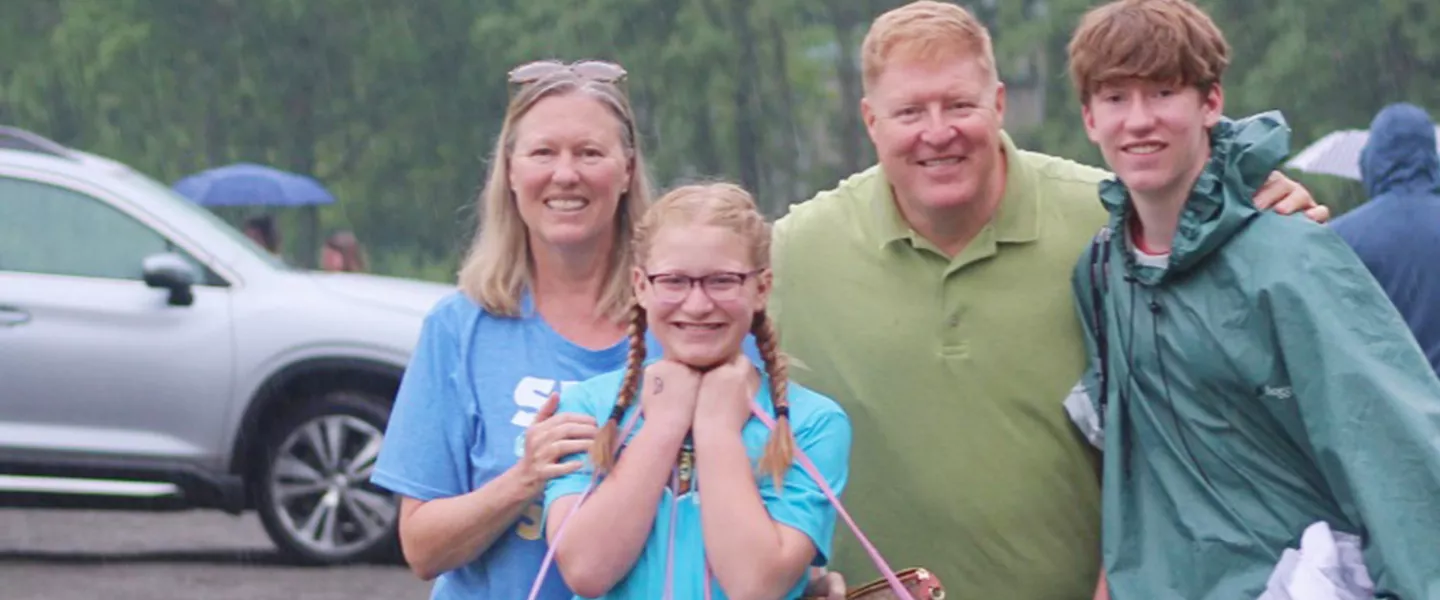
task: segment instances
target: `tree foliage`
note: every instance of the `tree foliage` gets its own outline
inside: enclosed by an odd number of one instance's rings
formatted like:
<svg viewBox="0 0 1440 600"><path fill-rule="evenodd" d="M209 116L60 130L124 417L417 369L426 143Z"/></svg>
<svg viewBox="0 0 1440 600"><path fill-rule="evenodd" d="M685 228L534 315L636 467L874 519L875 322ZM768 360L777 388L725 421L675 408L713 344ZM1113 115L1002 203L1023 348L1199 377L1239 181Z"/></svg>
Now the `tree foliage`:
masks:
<svg viewBox="0 0 1440 600"><path fill-rule="evenodd" d="M120 160L169 183L201 169L244 160L314 174L341 199L320 211L322 226L355 228L382 272L448 280L473 228L474 205L507 98L506 72L517 63L540 58L605 58L624 64L654 180L662 186L693 179L724 178L742 182L773 215L874 160L859 117L858 47L871 18L901 2L894 0L591 0L581 3L510 0L369 0L60 0L0 2L0 122L26 127L60 142ZM1236 51L1226 82L1228 114L1282 109L1295 129L1295 151L1335 128L1364 128L1381 105L1402 100L1440 109L1440 7L1424 0L1380 0L1363 12L1340 0L1204 0ZM1094 3L1086 0L981 0L967 3L992 28L1001 72L1012 98L1006 126L1023 146L1091 162L1099 161L1080 126L1078 105L1065 73L1065 45L1079 16ZM1325 202L1342 210L1360 199L1358 186L1328 177L1298 176ZM282 213L282 223L293 226L299 217Z"/></svg>

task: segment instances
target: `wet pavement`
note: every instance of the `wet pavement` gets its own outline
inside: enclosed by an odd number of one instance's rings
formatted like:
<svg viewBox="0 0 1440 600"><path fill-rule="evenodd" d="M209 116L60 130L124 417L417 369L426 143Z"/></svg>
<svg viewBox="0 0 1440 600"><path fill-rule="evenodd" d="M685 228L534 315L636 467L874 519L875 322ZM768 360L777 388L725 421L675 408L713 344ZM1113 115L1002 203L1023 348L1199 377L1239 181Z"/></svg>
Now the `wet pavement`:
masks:
<svg viewBox="0 0 1440 600"><path fill-rule="evenodd" d="M254 514L237 517L217 512L198 511L163 513L0 509L0 597L4 600L288 600L427 599L430 584L419 580L398 564L357 565L342 567L300 567L283 564Z"/></svg>

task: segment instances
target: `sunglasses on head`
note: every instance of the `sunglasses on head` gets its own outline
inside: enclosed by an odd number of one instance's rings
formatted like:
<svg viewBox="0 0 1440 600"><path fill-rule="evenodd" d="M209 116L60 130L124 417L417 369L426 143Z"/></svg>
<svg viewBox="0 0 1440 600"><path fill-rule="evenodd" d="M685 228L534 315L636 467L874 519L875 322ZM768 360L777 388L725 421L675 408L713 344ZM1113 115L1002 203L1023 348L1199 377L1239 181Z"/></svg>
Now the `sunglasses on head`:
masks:
<svg viewBox="0 0 1440 600"><path fill-rule="evenodd" d="M524 85L535 82L558 72L567 70L582 78L608 83L617 83L624 80L627 74L626 70L616 63L597 60L583 60L568 64L555 60L543 60L532 62L516 67L509 72L508 77L511 83Z"/></svg>

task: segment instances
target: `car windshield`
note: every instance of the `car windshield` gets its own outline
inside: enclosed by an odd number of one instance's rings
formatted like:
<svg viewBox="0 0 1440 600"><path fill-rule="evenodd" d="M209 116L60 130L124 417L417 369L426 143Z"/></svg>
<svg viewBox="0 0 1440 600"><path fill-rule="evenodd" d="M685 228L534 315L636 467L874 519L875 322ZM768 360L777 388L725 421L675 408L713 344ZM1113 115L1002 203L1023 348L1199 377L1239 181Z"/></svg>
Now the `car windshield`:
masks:
<svg viewBox="0 0 1440 600"><path fill-rule="evenodd" d="M158 194L166 196L189 211L212 223L219 230L261 259L277 269L292 270L296 268L268 251L219 216L179 194L173 190L134 170L128 172L141 186L146 187Z"/></svg>

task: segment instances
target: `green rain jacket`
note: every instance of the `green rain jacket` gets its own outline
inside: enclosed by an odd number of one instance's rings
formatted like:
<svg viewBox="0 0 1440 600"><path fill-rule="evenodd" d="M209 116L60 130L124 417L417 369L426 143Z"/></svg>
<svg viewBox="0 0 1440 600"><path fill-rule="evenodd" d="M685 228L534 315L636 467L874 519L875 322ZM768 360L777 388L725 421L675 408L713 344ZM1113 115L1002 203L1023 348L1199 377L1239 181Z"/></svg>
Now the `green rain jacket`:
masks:
<svg viewBox="0 0 1440 600"><path fill-rule="evenodd" d="M1224 120L1211 130L1212 154L1182 213L1167 268L1139 266L1124 232L1130 210L1128 191L1116 180L1103 182L1100 196L1113 218L1077 265L1073 283L1090 353L1090 368L1066 404L1076 422L1103 450L1103 561L1114 600L1236 600L1257 598L1286 548L1298 547L1301 532L1316 520L1363 538L1366 564L1380 598L1385 590L1407 600L1440 599L1440 383L1401 317L1354 253L1330 230L1303 217L1258 211L1250 201L1256 189L1288 153L1288 125L1273 111L1238 121Z"/></svg>

